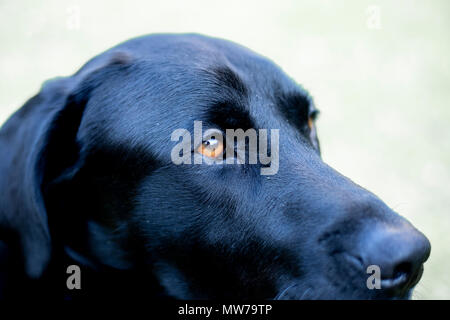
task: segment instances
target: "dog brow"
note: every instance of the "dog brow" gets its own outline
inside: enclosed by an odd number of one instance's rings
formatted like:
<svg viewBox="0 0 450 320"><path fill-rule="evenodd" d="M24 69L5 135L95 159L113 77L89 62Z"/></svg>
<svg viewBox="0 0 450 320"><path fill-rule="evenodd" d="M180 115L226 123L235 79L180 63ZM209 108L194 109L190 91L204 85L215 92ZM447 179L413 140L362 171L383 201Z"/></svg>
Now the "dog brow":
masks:
<svg viewBox="0 0 450 320"><path fill-rule="evenodd" d="M208 70L209 75L213 77L212 80L219 89L220 97L209 106L207 113L207 121L218 126L223 130L241 128L245 130L251 128L255 127L254 122L245 106L248 98L248 90L245 84L235 72L227 66L220 66Z"/></svg>
<svg viewBox="0 0 450 320"><path fill-rule="evenodd" d="M314 118L318 113L318 110L317 110L311 97L306 92L298 91L300 92L281 93L277 95L276 102L279 109L284 117L297 128L301 129L308 120L309 116Z"/></svg>
<svg viewBox="0 0 450 320"><path fill-rule="evenodd" d="M213 70L214 75L216 80L220 86L224 86L227 87L236 93L243 97L247 97L248 93L247 88L243 82L237 74L228 67L222 66L223 67L218 67Z"/></svg>
<svg viewBox="0 0 450 320"><path fill-rule="evenodd" d="M216 103L209 108L207 115L207 120L213 124L217 125L221 129L224 131L227 129L235 129L240 128L246 130L250 128L255 128L255 125L247 110L244 107L241 102L229 100L227 101Z"/></svg>

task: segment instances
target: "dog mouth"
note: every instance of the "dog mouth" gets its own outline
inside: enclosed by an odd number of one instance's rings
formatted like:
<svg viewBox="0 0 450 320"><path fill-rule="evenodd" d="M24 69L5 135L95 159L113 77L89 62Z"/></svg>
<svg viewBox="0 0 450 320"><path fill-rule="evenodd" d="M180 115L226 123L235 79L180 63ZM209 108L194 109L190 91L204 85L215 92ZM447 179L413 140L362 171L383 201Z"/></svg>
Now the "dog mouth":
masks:
<svg viewBox="0 0 450 320"><path fill-rule="evenodd" d="M381 279L381 288L382 288L388 291L390 290L395 291L396 288L403 287L404 289L399 291L393 295L405 299L410 299L414 288L418 283L421 279L424 272L424 268L423 264L420 268L412 278L408 279L408 276L406 272L400 271L391 279Z"/></svg>
<svg viewBox="0 0 450 320"><path fill-rule="evenodd" d="M395 277L388 279L380 279L381 287L379 290L373 290L357 288L350 294L332 293L335 289L328 290L324 291L324 286L305 286L298 282L290 283L282 289L279 292L272 300L315 300L319 299L326 300L356 300L367 299L390 300L410 300L415 286L419 283L424 271L424 267L422 266L414 278L408 279L407 273L403 272L398 272ZM403 290L394 290L399 287L403 287Z"/></svg>
<svg viewBox="0 0 450 320"><path fill-rule="evenodd" d="M360 292L360 294L356 294L356 290L352 295L332 294L328 292L315 291L311 286L305 289L300 289L301 285L293 284L287 287L278 293L272 300L410 300L412 296L413 289L412 288L408 290L402 294L391 295L387 294L383 294L371 296L363 293L365 292Z"/></svg>

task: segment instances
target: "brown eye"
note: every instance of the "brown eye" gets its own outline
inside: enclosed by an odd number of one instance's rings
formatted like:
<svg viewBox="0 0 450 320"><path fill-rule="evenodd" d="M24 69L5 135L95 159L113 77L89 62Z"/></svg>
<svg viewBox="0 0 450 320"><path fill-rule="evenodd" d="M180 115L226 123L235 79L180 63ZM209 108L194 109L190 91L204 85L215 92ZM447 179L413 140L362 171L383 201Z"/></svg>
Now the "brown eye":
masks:
<svg viewBox="0 0 450 320"><path fill-rule="evenodd" d="M310 131L313 131L314 127L315 120L316 120L319 114L319 111L317 110L313 110L310 114L308 118L308 120L307 124Z"/></svg>
<svg viewBox="0 0 450 320"><path fill-rule="evenodd" d="M212 137L212 138L205 141L198 147L197 152L198 152L203 155L211 158L215 158L221 155L223 151L224 147L222 142Z"/></svg>
<svg viewBox="0 0 450 320"><path fill-rule="evenodd" d="M308 121L308 126L310 130L312 130L314 125L314 121L311 116L310 118L309 116Z"/></svg>

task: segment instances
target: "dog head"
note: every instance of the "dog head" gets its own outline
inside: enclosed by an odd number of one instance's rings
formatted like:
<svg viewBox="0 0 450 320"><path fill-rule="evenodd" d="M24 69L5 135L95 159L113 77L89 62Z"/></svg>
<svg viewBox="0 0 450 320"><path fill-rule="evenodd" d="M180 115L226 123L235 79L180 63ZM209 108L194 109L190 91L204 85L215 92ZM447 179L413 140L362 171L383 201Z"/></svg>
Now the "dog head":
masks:
<svg viewBox="0 0 450 320"><path fill-rule="evenodd" d="M419 279L430 250L429 241L408 222L371 193L329 167L321 159L315 121L318 112L309 94L271 61L241 46L222 40L195 35L156 35L130 40L93 59L72 77L48 83L40 94L44 100L58 102L44 133L39 155L35 157L36 182L48 219L41 222L49 232L55 250L63 247L81 262L96 268L106 267L122 270L138 270L152 275L166 295L177 298L276 298L285 299L348 298L406 298ZM381 289L370 290L367 283L369 266L379 267ZM231 129L243 129L244 139L229 138L226 132ZM51 250L48 240L39 250ZM44 266L46 262L38 259L36 264Z"/></svg>

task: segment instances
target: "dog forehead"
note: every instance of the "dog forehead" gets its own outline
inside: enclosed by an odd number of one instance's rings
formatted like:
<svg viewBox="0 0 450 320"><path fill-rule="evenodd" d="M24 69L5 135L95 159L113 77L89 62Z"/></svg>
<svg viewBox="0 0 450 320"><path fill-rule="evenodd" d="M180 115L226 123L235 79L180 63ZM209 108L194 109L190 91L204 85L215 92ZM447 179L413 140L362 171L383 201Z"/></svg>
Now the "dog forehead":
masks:
<svg viewBox="0 0 450 320"><path fill-rule="evenodd" d="M247 55L257 55L256 53L236 43L227 40L196 34L153 34L132 39L125 42L114 47L109 50L126 50L133 53L135 57L142 58L167 57L167 59L190 63L196 62L197 59L205 61L207 63L227 56L231 53L233 55L240 55L243 59Z"/></svg>
<svg viewBox="0 0 450 320"><path fill-rule="evenodd" d="M256 84L260 82L267 82L268 78L280 80L283 82L289 80L288 78L278 66L269 59L255 52L248 48L234 42L228 40L197 34L151 34L153 35L144 36L129 40L107 51L122 51L130 52L138 60L152 61L164 65L175 65L189 70L218 68L227 67L245 77L251 77L251 83Z"/></svg>
<svg viewBox="0 0 450 320"><path fill-rule="evenodd" d="M104 79L104 84L96 92L95 96L91 97L94 103L89 103L82 128L96 128L96 132L90 132L95 136L103 134L114 140L148 141L156 142L154 137L159 137L161 141L168 138L173 130L180 128L191 129L195 120L204 120L205 111L220 108L238 99L240 108L231 108L231 112L246 111L250 118L254 120L255 128L280 128L286 125L286 121L281 115L277 98L283 92L299 91L299 87L273 62L237 44L224 40L197 35L153 35L130 40L110 50L127 51L136 62L127 72L118 74L115 81Z"/></svg>

